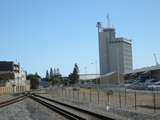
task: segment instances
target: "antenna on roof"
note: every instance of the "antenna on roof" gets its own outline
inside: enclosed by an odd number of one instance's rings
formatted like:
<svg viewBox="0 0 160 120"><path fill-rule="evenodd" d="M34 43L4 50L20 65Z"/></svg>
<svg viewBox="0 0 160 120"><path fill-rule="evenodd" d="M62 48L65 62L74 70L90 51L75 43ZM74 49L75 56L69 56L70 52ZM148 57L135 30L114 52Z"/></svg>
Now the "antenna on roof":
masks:
<svg viewBox="0 0 160 120"><path fill-rule="evenodd" d="M107 14L107 27L110 28L111 27L110 18L109 14Z"/></svg>
<svg viewBox="0 0 160 120"><path fill-rule="evenodd" d="M157 58L155 53L153 54L155 61L156 65L159 65Z"/></svg>

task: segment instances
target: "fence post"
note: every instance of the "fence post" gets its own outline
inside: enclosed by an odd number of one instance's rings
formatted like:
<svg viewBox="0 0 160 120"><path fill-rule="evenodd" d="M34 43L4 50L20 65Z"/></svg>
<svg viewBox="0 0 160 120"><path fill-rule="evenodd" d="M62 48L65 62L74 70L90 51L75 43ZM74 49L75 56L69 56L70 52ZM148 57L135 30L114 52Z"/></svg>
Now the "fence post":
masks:
<svg viewBox="0 0 160 120"><path fill-rule="evenodd" d="M125 107L127 103L126 92L126 87L125 89Z"/></svg>
<svg viewBox="0 0 160 120"><path fill-rule="evenodd" d="M62 99L63 97L63 88L61 88L62 91L61 95L62 93Z"/></svg>
<svg viewBox="0 0 160 120"><path fill-rule="evenodd" d="M91 101L91 86L90 88L90 103Z"/></svg>
<svg viewBox="0 0 160 120"><path fill-rule="evenodd" d="M121 109L121 94L119 90L119 103Z"/></svg>
<svg viewBox="0 0 160 120"><path fill-rule="evenodd" d="M78 91L78 104L79 102L79 89Z"/></svg>
<svg viewBox="0 0 160 120"><path fill-rule="evenodd" d="M98 105L99 103L99 96L100 92L99 94L99 88L97 92L98 94Z"/></svg>
<svg viewBox="0 0 160 120"><path fill-rule="evenodd" d="M85 92L83 92L83 99L85 102Z"/></svg>
<svg viewBox="0 0 160 120"><path fill-rule="evenodd" d="M66 100L66 95L67 97L66 92L66 88L64 89L65 91L65 98Z"/></svg>
<svg viewBox="0 0 160 120"><path fill-rule="evenodd" d="M154 112L156 112L156 96L154 88L152 88L153 101L154 108Z"/></svg>
<svg viewBox="0 0 160 120"><path fill-rule="evenodd" d="M69 97L71 101L71 90L69 88Z"/></svg>
<svg viewBox="0 0 160 120"><path fill-rule="evenodd" d="M68 101L68 95L69 97L68 90L68 89L66 89L66 97Z"/></svg>
<svg viewBox="0 0 160 120"><path fill-rule="evenodd" d="M59 97L60 97L59 87L58 89L57 87L57 91L56 96ZM46 91L45 90L45 92L46 92Z"/></svg>
<svg viewBox="0 0 160 120"><path fill-rule="evenodd" d="M108 107L110 102L109 96L108 92L107 95L107 101Z"/></svg>
<svg viewBox="0 0 160 120"><path fill-rule="evenodd" d="M73 95L73 102L74 100L74 91L72 89L73 93L72 91Z"/></svg>
<svg viewBox="0 0 160 120"><path fill-rule="evenodd" d="M135 111L137 108L137 98L136 91L134 92L135 102Z"/></svg>

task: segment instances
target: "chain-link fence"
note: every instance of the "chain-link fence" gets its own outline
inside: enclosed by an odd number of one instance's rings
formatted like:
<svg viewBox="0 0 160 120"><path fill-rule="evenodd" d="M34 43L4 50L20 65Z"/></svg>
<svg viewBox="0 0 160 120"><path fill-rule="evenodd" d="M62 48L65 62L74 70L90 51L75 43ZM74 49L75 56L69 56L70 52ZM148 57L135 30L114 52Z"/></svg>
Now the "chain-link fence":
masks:
<svg viewBox="0 0 160 120"><path fill-rule="evenodd" d="M154 113L160 113L160 91L153 89L149 91L143 90L135 90L127 89L123 87L119 86L101 86L97 87L98 86L91 88L78 88L80 89L69 87L58 87L53 90L48 90L49 94L50 94L57 99L67 102L81 106L86 106L84 107L100 110L110 112L115 112L119 114L124 114L124 112L128 114L139 113L144 114L151 115Z"/></svg>

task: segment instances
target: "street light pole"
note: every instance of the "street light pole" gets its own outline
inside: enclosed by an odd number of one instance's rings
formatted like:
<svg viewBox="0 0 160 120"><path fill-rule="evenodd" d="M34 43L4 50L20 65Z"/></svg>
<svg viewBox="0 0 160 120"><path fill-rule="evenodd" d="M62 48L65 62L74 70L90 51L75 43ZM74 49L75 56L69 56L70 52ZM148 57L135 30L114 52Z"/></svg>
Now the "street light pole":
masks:
<svg viewBox="0 0 160 120"><path fill-rule="evenodd" d="M95 70L96 74L97 84L100 83L98 81L97 74L98 76L97 67L97 59L95 62L95 66L96 72Z"/></svg>
<svg viewBox="0 0 160 120"><path fill-rule="evenodd" d="M100 32L101 26L101 22L97 22L97 26L96 24L98 35L99 46L100 48ZM96 76L97 81L96 79L97 83L98 95L98 105L99 103L99 81L97 77ZM96 75L97 73L97 61L96 63ZM101 76L101 75L100 74L100 76ZM100 80L100 77L99 78Z"/></svg>
<svg viewBox="0 0 160 120"><path fill-rule="evenodd" d="M117 60L116 62L117 62L117 74L118 74L118 83L120 85L121 82L120 82L120 74L119 74L120 71L119 71L119 49L118 49L118 45L117 45L117 47L116 47L116 56L117 58L116 59ZM117 43L118 44L118 43Z"/></svg>
<svg viewBox="0 0 160 120"><path fill-rule="evenodd" d="M100 32L101 26L101 22L97 22L96 28L97 27L98 36L99 46L100 44ZM96 62L96 75L97 73L97 60ZM97 80L97 86L98 84L98 78Z"/></svg>
<svg viewBox="0 0 160 120"><path fill-rule="evenodd" d="M94 62L91 62L91 64L95 65L95 74L97 75L98 74L97 69L97 59L94 64Z"/></svg>

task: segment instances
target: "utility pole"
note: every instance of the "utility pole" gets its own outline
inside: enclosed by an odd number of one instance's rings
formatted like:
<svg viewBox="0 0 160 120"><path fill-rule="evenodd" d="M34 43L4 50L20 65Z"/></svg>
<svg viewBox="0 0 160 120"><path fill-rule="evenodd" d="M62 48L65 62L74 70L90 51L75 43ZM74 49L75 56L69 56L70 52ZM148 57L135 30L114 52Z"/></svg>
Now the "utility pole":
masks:
<svg viewBox="0 0 160 120"><path fill-rule="evenodd" d="M101 26L101 22L97 22L97 25L96 25L98 32L97 30L98 34L98 38L99 44L100 46L100 32ZM96 81L97 81L98 96L98 105L99 103L99 86L98 77ZM96 73L97 71L97 61L96 63ZM100 78L99 77L99 79L100 79Z"/></svg>
<svg viewBox="0 0 160 120"><path fill-rule="evenodd" d="M100 46L100 30L102 26L101 27L101 22L97 22L97 25L96 25L98 32L97 30L98 34L98 38L99 44ZM96 62L96 75L97 73L97 60ZM98 84L98 78L97 80L97 86Z"/></svg>

